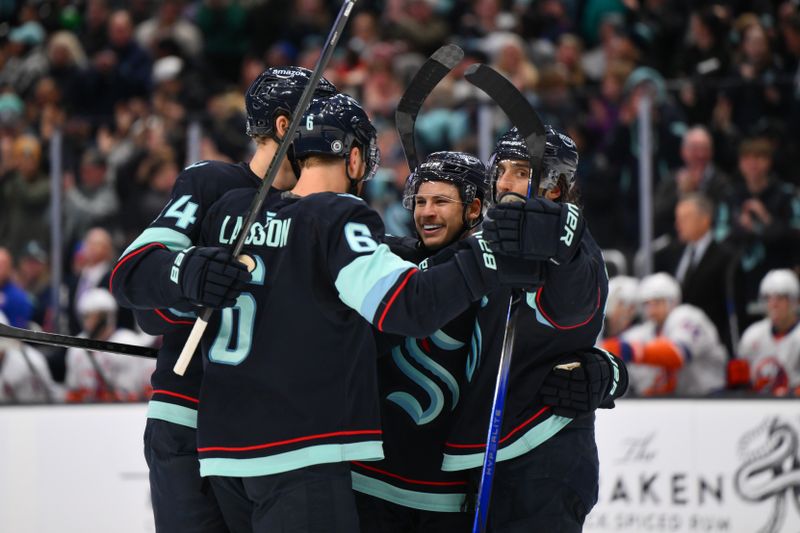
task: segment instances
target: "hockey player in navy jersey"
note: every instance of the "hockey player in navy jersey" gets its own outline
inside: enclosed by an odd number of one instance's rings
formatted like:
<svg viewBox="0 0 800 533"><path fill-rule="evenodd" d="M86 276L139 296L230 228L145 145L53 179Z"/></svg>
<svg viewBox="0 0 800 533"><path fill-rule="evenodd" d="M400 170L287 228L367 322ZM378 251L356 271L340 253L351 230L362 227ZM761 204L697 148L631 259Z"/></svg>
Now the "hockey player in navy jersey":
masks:
<svg viewBox="0 0 800 533"><path fill-rule="evenodd" d="M243 252L253 258L252 280L234 306L214 315L202 343L206 361L198 420L198 448L202 475L209 478L230 526L235 531L352 533L359 530L348 461L371 461L383 458L376 374L376 349L372 329L422 339L459 315L488 292L505 285L528 286L531 281L529 265L493 254L486 243L471 237L449 261L425 271L393 254L383 242L384 230L379 215L354 194L376 172L379 159L375 130L361 107L347 95L313 100L292 145L302 173L292 192L268 197L258 222L250 228L241 228L242 214L251 202L250 190L229 192L211 208L203 226L203 242L211 247L226 243L240 231L249 231Z"/></svg>
<svg viewBox="0 0 800 533"><path fill-rule="evenodd" d="M471 523L471 515L463 511L468 479L464 472L445 472L441 470L442 448L448 433L452 416L467 378L476 308L479 304L475 302L463 313L426 338L379 338L378 378L385 457L381 462L353 462L353 480L362 533L395 533L432 532L453 533L467 530ZM456 252L453 244L469 235L482 219L489 188L485 166L478 158L462 152L438 152L430 155L408 178L402 204L412 211L418 238L387 238L386 242L394 252L415 263L423 262L436 253L448 255Z"/></svg>
<svg viewBox="0 0 800 533"><path fill-rule="evenodd" d="M145 454L150 472L151 495L157 532L228 532L212 493L201 485L196 448L197 409L202 373L202 358L195 358L183 377L176 375L172 369L190 331L197 305L219 308L231 306L250 275L220 247L196 247L203 218L213 202L230 189L249 188L254 193L277 150L277 141L287 129L291 115L311 74L307 69L295 67L268 68L251 85L245 95L248 134L256 142L256 151L249 163L233 164L204 160L189 166L179 175L168 203L157 218L124 252L113 270L110 286L120 305L135 308L138 322L147 333L165 335L152 379L153 397L149 404L145 440ZM295 177L285 161L272 187L283 190L294 185ZM314 93L320 96L334 94L337 89L323 78Z"/></svg>
<svg viewBox="0 0 800 533"><path fill-rule="evenodd" d="M602 256L574 202L574 176L579 155L572 140L548 127L540 190L524 203L502 204L489 211L482 233L496 251L540 261L543 285L520 296L517 325L489 516L490 532L545 531L578 532L597 498L599 465L594 437L594 408L613 406L613 399L623 393L627 385L626 372L612 355L592 349L603 322L603 310L607 292L607 278ZM490 412L510 294L508 290L493 291L477 311L477 369L463 392L457 415L445 447L444 471L471 470L474 484L478 485ZM513 194L528 197L531 185L530 163L526 145L514 128L500 139L489 165L496 195ZM581 363L562 369L554 368L565 363ZM523 241L525 250L517 248Z"/></svg>

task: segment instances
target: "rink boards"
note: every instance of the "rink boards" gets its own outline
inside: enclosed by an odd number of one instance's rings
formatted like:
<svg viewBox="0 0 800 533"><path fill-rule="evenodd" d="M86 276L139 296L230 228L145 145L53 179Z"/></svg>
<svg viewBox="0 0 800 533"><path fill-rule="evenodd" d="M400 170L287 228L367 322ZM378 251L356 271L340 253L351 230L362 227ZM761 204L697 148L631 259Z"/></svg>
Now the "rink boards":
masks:
<svg viewBox="0 0 800 533"><path fill-rule="evenodd" d="M601 460L600 502L587 520L586 532L666 532L797 533L800 529L800 490L800 402L791 400L727 400L626 400L618 402L617 410L598 412L597 436ZM136 533L153 531L146 468L141 450L146 408L144 404L116 405L29 407L0 407L0 530L18 533L63 532L105 532Z"/></svg>

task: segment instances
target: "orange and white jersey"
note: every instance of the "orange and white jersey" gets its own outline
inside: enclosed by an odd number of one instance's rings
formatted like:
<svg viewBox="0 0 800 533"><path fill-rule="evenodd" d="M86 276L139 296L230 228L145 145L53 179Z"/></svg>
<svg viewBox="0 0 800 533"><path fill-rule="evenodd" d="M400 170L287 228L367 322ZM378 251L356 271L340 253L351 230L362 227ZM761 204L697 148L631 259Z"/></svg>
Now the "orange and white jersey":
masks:
<svg viewBox="0 0 800 533"><path fill-rule="evenodd" d="M786 334L777 336L773 333L770 319L764 319L753 324L746 329L741 339L738 350L738 356L748 361L750 370L751 384L754 390L775 395L783 395L800 387L800 328L797 324Z"/></svg>
<svg viewBox="0 0 800 533"><path fill-rule="evenodd" d="M99 376L87 350L78 348L70 348L66 355L66 364L67 368L65 380L68 401L134 401L146 399L150 391L150 378L155 368L156 360L103 352L91 352L107 383ZM137 334L129 330L119 329L113 333L108 340L114 342L138 345L146 345L152 341L152 337Z"/></svg>
<svg viewBox="0 0 800 533"><path fill-rule="evenodd" d="M657 333L655 323L647 322L629 329L621 336L622 340L638 345L633 360L628 368L631 385L636 393L642 395L666 394L703 395L724 388L726 376L727 351L720 341L716 328L703 311L696 307L683 303L672 310L666 320L661 331Z"/></svg>
<svg viewBox="0 0 800 533"><path fill-rule="evenodd" d="M8 342L3 348L3 353L0 357L0 403L54 402L63 400L63 391L53 380L46 359L42 353L30 346L15 342Z"/></svg>

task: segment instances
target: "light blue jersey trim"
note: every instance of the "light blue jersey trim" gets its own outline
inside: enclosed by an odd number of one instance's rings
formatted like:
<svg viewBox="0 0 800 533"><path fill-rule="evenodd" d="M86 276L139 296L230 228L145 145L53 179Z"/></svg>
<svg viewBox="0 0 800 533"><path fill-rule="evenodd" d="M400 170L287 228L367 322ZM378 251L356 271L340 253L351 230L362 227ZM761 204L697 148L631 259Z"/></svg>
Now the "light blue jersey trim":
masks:
<svg viewBox="0 0 800 533"><path fill-rule="evenodd" d="M512 444L498 450L497 457L498 462L512 459L520 456L532 450L552 437L569 424L574 419L567 417L554 415L532 428ZM444 454L442 470L447 471L456 471L481 467L484 459L484 451L467 455L454 455Z"/></svg>
<svg viewBox="0 0 800 533"><path fill-rule="evenodd" d="M342 301L357 312L368 321L372 322L377 309L381 301L402 274L410 269L417 268L414 264L404 260L393 254L386 244L381 244L371 254L358 257L341 270L336 278L335 285Z"/></svg>
<svg viewBox="0 0 800 533"><path fill-rule="evenodd" d="M196 429L197 427L197 410L177 405L164 402L151 400L148 405L147 418L157 419Z"/></svg>
<svg viewBox="0 0 800 533"><path fill-rule="evenodd" d="M465 494L443 494L412 491L396 487L386 482L368 477L356 472L352 472L352 490L365 494L405 507L427 511L440 512L460 512L465 500Z"/></svg>
<svg viewBox="0 0 800 533"><path fill-rule="evenodd" d="M532 293L528 292L526 295L526 302L528 306L532 308L536 317L537 321L544 325L553 328L555 327L541 314L536 304L536 293Z"/></svg>
<svg viewBox="0 0 800 533"><path fill-rule="evenodd" d="M169 228L151 227L144 230L123 253L120 258L124 257L132 251L151 243L160 243L164 245L171 251L178 251L186 249L192 245L191 240L185 235L175 230Z"/></svg>
<svg viewBox="0 0 800 533"><path fill-rule="evenodd" d="M176 315L174 316L185 318L195 319L199 316L195 313L191 312L185 312L179 311L173 308L168 308L171 314Z"/></svg>
<svg viewBox="0 0 800 533"><path fill-rule="evenodd" d="M617 359L614 355L605 350L598 348L608 359L613 369L613 383L611 388L609 392L609 395L613 396L618 386L619 382L620 373L618 364Z"/></svg>
<svg viewBox="0 0 800 533"><path fill-rule="evenodd" d="M384 458L381 441L368 441L348 444L329 444L312 446L270 456L244 459L220 458L210 458L200 459L200 472L203 477L216 475L234 477L251 477L275 474L299 469L318 464L332 463L357 460L364 461L380 460Z"/></svg>

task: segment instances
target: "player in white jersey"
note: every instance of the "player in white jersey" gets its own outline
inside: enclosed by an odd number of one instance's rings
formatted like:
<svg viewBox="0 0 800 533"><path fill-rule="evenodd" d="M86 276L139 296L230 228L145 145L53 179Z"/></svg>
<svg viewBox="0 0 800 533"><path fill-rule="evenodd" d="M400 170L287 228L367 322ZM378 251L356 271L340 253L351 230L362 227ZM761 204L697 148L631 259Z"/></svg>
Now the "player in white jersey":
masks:
<svg viewBox="0 0 800 533"><path fill-rule="evenodd" d="M63 396L62 390L56 385L51 376L47 362L43 354L34 348L11 339L0 338L0 403L13 403L48 402L59 401ZM6 315L0 312L0 324L9 325Z"/></svg>
<svg viewBox="0 0 800 533"><path fill-rule="evenodd" d="M633 326L637 318L639 306L638 291L639 280L633 277L620 275L609 279L609 289L606 307L604 326L601 337L605 339L621 335L626 330Z"/></svg>
<svg viewBox="0 0 800 533"><path fill-rule="evenodd" d="M150 377L155 367L155 359L137 358L102 352L92 352L79 348L70 348L66 355L67 370L65 380L68 401L134 401L147 399L150 391ZM116 329L117 304L110 292L105 289L95 288L86 292L78 302L77 309L82 323L83 331L82 336L105 341L132 344L149 344L152 338L124 329Z"/></svg>
<svg viewBox="0 0 800 533"><path fill-rule="evenodd" d="M630 385L636 394L645 396L670 394L687 395L705 395L721 389L725 386L725 370L727 359L727 351L720 341L715 327L703 311L696 307L681 303L681 288L673 277L663 272L644 277L638 288L639 301L643 304L646 322L628 329L621 336L604 340L601 346L629 362Z"/></svg>
<svg viewBox="0 0 800 533"><path fill-rule="evenodd" d="M795 273L787 268L769 271L760 283L759 295L765 301L767 317L751 325L745 330L738 348L738 358L748 362L750 373L750 385L753 390L766 394L780 396L789 394L800 395L800 331L797 308L800 297L800 283Z"/></svg>

